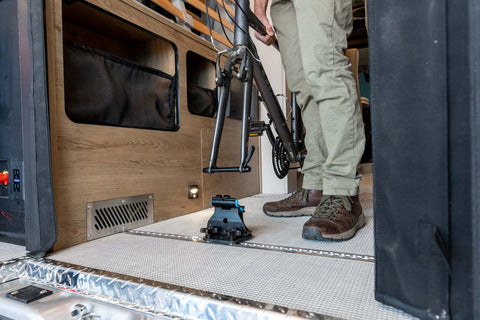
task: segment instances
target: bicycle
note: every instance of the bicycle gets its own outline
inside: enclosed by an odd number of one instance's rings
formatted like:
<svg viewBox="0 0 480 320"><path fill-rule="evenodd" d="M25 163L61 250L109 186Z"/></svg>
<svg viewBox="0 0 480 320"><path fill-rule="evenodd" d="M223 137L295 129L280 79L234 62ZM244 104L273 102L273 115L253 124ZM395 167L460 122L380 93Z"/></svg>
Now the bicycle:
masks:
<svg viewBox="0 0 480 320"><path fill-rule="evenodd" d="M292 108L291 131L288 127L286 118L281 108L276 96L271 87L260 60L255 55L256 49L254 43L250 41L248 31L250 26L262 35L267 33L265 27L249 8L250 0L235 0L236 8L233 48L218 52L216 67L216 86L222 88L218 104L218 108L213 140L209 163L209 167L203 169L204 173L233 172L243 173L252 171L248 165L255 150L254 146L248 147L248 140L250 135L262 135L265 131L272 146L272 155L274 171L278 178L282 178L287 175L291 163L301 162L305 155L300 151L304 149L303 138L303 127L301 121L299 108L296 103L296 98L293 92L291 102ZM221 137L223 129L230 88L231 81L234 76L243 83L242 129L241 142L241 152L240 163L238 167L217 167L216 165ZM250 121L250 115L252 87L254 79L268 112L269 124L262 121ZM224 67L220 69L220 59L222 54L231 54L226 60ZM271 128L272 123L278 136L275 137Z"/></svg>

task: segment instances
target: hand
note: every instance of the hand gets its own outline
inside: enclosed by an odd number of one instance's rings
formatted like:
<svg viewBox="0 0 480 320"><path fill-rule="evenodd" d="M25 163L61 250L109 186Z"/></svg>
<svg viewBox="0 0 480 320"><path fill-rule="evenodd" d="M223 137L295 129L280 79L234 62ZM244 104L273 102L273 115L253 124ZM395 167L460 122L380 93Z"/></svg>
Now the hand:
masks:
<svg viewBox="0 0 480 320"><path fill-rule="evenodd" d="M256 14L258 18L264 25L266 29L267 33L267 35L263 36L261 35L257 32L255 32L255 37L262 42L268 46L272 45L276 40L276 37L272 27L269 22L267 18L265 13L257 13L256 11L255 15Z"/></svg>

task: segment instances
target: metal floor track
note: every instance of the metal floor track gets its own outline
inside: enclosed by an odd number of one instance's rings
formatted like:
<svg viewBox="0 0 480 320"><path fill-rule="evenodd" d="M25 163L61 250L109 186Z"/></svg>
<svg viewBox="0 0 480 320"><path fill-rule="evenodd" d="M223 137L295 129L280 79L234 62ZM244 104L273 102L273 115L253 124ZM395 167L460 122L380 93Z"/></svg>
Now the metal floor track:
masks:
<svg viewBox="0 0 480 320"><path fill-rule="evenodd" d="M135 230L131 233L123 233L92 241L54 253L47 258L60 262L102 270L120 275L146 279L183 288L184 292L192 292L191 296L199 295L203 299L211 299L198 291L233 297L239 301L249 301L241 310L249 310L254 304L275 306L280 312L274 317L257 317L253 319L286 319L280 310L302 310L292 313L297 316L304 314L304 318L321 319L414 319L400 311L374 301L373 222L370 185L364 183L362 190L362 203L369 218L367 226L361 230L354 239L344 242L327 243L301 240L301 224L308 218L269 218L260 211L264 201L281 198L277 196L260 195L241 200L240 204L246 207L245 222L256 234L248 244L232 246L210 244L199 241L199 228L204 227L212 211L206 210L161 222ZM218 309L201 319L227 319Z"/></svg>

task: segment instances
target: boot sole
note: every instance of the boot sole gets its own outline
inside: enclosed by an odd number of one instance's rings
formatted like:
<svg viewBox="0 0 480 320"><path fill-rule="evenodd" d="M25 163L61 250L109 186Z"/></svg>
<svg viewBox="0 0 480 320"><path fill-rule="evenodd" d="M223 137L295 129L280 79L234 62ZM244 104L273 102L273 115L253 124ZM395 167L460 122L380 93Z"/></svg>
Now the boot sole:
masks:
<svg viewBox="0 0 480 320"><path fill-rule="evenodd" d="M264 209L263 210L264 213L269 216L274 217L293 217L308 216L312 216L314 212L316 207L307 207L297 210L293 211L273 212L269 212Z"/></svg>
<svg viewBox="0 0 480 320"><path fill-rule="evenodd" d="M364 214L362 213L354 227L347 231L342 233L337 234L325 235L327 234L322 234L320 230L316 228L303 228L302 233L302 238L309 240L315 240L338 241L343 241L348 240L354 237L357 231L362 228L366 225L366 219Z"/></svg>

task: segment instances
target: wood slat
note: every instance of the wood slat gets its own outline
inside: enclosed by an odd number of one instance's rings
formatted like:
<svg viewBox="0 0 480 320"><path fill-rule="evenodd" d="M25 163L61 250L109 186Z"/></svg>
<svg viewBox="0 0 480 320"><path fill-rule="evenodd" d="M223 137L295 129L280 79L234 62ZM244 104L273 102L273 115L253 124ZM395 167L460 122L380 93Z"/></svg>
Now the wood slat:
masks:
<svg viewBox="0 0 480 320"><path fill-rule="evenodd" d="M196 15L189 11L184 12L173 4L168 0L151 0L155 3L184 22L188 21L186 20L186 13L192 17L193 28L198 31L210 37L210 32L208 26L203 23ZM227 38L212 29L212 37L217 41L228 47L231 47L231 45L227 39ZM205 5L198 0L187 0L187 4L188 3L205 13L206 13ZM214 19L220 23L220 18L218 14L213 10L209 10L209 15ZM233 32L234 28L233 25L224 19L222 19L224 26Z"/></svg>
<svg viewBox="0 0 480 320"><path fill-rule="evenodd" d="M228 29L233 32L234 32L234 25L225 19L220 17L216 11L212 9L208 9L208 15L215 20L220 23L221 22ZM200 10L204 13L207 14L206 8L205 7L205 3L202 2L198 0L186 0L187 3Z"/></svg>
<svg viewBox="0 0 480 320"><path fill-rule="evenodd" d="M230 7L226 4L225 5L225 9L229 12L232 17L235 17L235 10ZM222 0L217 0L217 3L221 6L223 7L223 3Z"/></svg>
<svg viewBox="0 0 480 320"><path fill-rule="evenodd" d="M199 20L199 18L194 15L194 14L187 10L187 14L191 15L193 19L193 28L202 33L208 36L210 36L210 31L208 27ZM217 41L228 47L231 47L231 45L227 39L227 38L223 36L214 30L212 30L212 37Z"/></svg>
<svg viewBox="0 0 480 320"><path fill-rule="evenodd" d="M186 18L184 12L174 5L168 0L152 0L152 2L153 2L161 7L170 13L174 15L178 18L185 22L186 20Z"/></svg>

